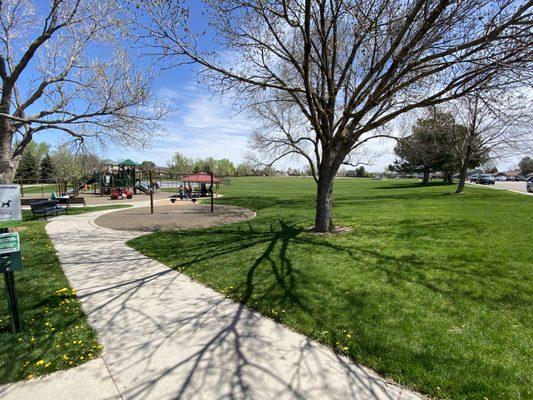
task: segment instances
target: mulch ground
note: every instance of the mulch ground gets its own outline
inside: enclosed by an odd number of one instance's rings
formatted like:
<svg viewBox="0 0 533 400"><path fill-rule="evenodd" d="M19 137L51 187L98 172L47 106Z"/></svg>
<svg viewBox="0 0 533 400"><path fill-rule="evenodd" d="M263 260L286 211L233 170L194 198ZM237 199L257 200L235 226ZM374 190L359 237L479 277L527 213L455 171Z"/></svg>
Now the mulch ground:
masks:
<svg viewBox="0 0 533 400"><path fill-rule="evenodd" d="M215 205L213 214L210 211L210 206L203 204L193 204L187 201L179 202L169 205L154 205L154 214L150 214L150 207L129 208L114 212L105 214L99 217L95 221L96 224L102 227L118 230L135 231L146 231L150 232L164 230L203 228L243 221L253 218L256 214L252 211L244 208L224 205Z"/></svg>

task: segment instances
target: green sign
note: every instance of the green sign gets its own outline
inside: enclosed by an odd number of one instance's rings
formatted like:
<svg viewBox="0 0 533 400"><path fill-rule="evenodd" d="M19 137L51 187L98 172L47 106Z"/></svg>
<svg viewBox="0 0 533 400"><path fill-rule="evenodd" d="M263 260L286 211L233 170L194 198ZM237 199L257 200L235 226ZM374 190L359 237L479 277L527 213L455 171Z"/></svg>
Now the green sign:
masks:
<svg viewBox="0 0 533 400"><path fill-rule="evenodd" d="M21 251L20 250L19 236L18 232L12 232L10 233L6 233L0 234L0 254L7 254Z"/></svg>
<svg viewBox="0 0 533 400"><path fill-rule="evenodd" d="M16 252L9 254L4 254L0 255L0 273L9 272L18 270L22 269L23 266L20 252Z"/></svg>

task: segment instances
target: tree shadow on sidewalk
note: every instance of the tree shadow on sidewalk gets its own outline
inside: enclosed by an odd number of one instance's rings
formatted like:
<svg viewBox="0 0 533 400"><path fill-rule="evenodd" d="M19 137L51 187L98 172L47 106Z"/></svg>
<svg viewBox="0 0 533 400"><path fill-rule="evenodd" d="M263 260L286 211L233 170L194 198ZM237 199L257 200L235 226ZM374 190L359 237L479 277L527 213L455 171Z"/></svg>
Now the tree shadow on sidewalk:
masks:
<svg viewBox="0 0 533 400"><path fill-rule="evenodd" d="M104 345L103 356L122 394L128 398L354 398L397 399L400 389L383 381L372 372L351 362L303 336L297 335L270 319L266 319L248 308L265 276L264 266L268 265L279 289L289 302L305 310L307 305L301 303L296 289L300 282L288 252L293 241L309 240L301 237L303 228L279 221L263 232L255 231L251 225L227 228L209 242L210 254L198 254L175 267L182 270L213 257L264 244L264 248L249 267L240 292L241 303L235 303L175 272L133 252L124 245L109 249L107 236L92 241L90 245L95 251L90 260L72 259L64 267L76 286L88 317L99 333ZM113 260L128 261L114 267ZM176 234L195 235L199 233L189 231ZM240 235L247 240L236 241L234 235Z"/></svg>

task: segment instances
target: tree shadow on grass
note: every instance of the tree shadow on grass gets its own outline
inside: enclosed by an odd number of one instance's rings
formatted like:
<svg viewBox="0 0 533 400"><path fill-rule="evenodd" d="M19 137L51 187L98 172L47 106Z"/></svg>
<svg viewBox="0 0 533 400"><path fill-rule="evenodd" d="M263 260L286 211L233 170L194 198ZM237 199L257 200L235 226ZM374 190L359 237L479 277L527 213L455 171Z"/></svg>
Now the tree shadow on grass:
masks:
<svg viewBox="0 0 533 400"><path fill-rule="evenodd" d="M484 290L499 280L503 283L506 277L500 268L470 268L468 264L479 260L471 259L455 260L450 265L439 256L432 257L427 254L393 254L357 243L357 233L352 235L354 240L330 238L318 237L307 234L301 226L280 219L266 226L257 227L249 223L222 229L211 229L204 231L161 233L173 237L174 243L185 242L191 257L184 261L176 263L169 262L172 256L160 258L168 264L221 290L210 276L208 270L213 268L223 274L242 273L243 279L237 279L234 288L223 292L233 299L258 310L276 320L285 321L284 315L278 312L283 309L304 314L306 320L313 319L311 331L308 324L304 333L338 350L343 344L342 328L348 328L357 335L359 344L367 348L364 356L380 357L391 352L391 348L375 339L367 329L358 329L355 323L365 315L372 315L377 326L387 325L388 314L376 314L376 294L369 292L366 286L356 286L330 303L316 305L323 293L339 293L345 286L333 277L310 274L305 270L329 267L303 263L297 258L297 254L320 253L337 261L336 255L362 273L371 281L380 281L387 285L381 289L391 297L385 301L398 308L395 296L404 298L421 288L425 295L411 298L413 302L431 304L434 298L446 298L450 315L459 311L466 300L475 303L476 307L497 308L504 306L527 306L529 300L519 285L502 293L495 293ZM436 353L430 344L427 350L415 350L406 342L396 346L392 353L396 359L382 372L402 374L402 362L418 367L439 370L439 365L455 364L459 355L446 352ZM423 237L448 232L452 223L457 225L457 221L420 221L407 219L401 222L397 237L403 240L416 241ZM225 270L228 257L242 260L240 268ZM476 227L463 220L464 229L475 232ZM483 368L496 374L497 365L487 364ZM211 260L221 258L222 262L215 267L206 265ZM356 359L359 353L350 349L349 354ZM253 252L254 257L242 258L246 252ZM294 247L302 247L302 252L294 252ZM447 332L433 332L436 337ZM344 319L331 316L344 315ZM149 246L151 250L157 253L157 249ZM321 330L329 333L321 336Z"/></svg>
<svg viewBox="0 0 533 400"><path fill-rule="evenodd" d="M418 188L422 189L424 188L439 187L450 187L454 184L450 184L441 182L428 182L427 184L423 184L420 182L414 182L412 183L407 183L395 184L384 186L378 186L373 189L377 189L380 190L399 189Z"/></svg>
<svg viewBox="0 0 533 400"><path fill-rule="evenodd" d="M82 233L83 242L75 231L53 236L67 274L78 291L91 322L100 332L105 348L103 357L124 395L130 398L145 398L163 393L173 398L190 398L198 394L220 398L400 398L399 392L372 373L340 355L331 354L306 337L291 335L288 331L250 311L249 307L287 323L297 312L301 320L289 325L298 326L309 336L343 352L344 329L349 329L358 340L358 345L347 350L351 357L383 357L392 351L391 343L378 341L360 322L370 319L377 329L388 321L375 308L380 293L372 293L371 281L380 280L407 292L409 284L452 299L465 293L462 288L445 287L423 271L450 268L437 259L428 259L414 254L393 254L358 242L357 233L335 237L321 237L305 233L302 225L279 219L268 223L256 221L209 229L159 233L132 240L131 244L151 257L155 257L241 302L233 303L142 256L123 245L124 235L111 231ZM401 375L404 361L421 368L434 367L440 362L463 361L457 354L444 353L437 356L429 350L414 351L406 340L396 344L393 354L396 359L384 364L383 372ZM343 274L343 268L364 272L367 282L352 282ZM337 268L330 276L311 273L318 268ZM394 305L396 299L385 289L381 295L388 305ZM326 257L327 263L316 266L311 260L314 254ZM220 275L224 288L208 273ZM406 223L406 229L417 230L417 223ZM329 303L326 295L342 293ZM287 312L286 317L280 314L284 306Z"/></svg>
<svg viewBox="0 0 533 400"><path fill-rule="evenodd" d="M377 279L385 279L392 285L415 284L437 294L443 294L453 299L467 298L484 303L497 303L505 300L485 291L474 295L471 286L482 287L488 285L494 279L504 279L507 275L497 266L481 269L469 269L469 264L482 261L478 253L471 256L466 252L459 260L455 255L450 256L454 262L452 266L439 256L433 257L424 252L413 251L394 254L394 249L386 251L369 247L357 240L358 232L345 236L345 240L340 241L330 238L307 234L302 226L281 219L269 224L267 228L255 226L251 223L241 223L229 227L190 231L164 232L154 235L154 242L145 242L147 237L140 239L139 245L134 239L132 245L141 251L148 251L158 259L174 268L192 275L209 273L215 271L223 272L225 260L234 257L244 259L239 268L245 278L231 291L234 298L247 305L255 294L255 301L259 301L256 288L260 286L263 297L280 297L307 312L306 305L298 295L298 288L313 285L312 274L306 273L305 268L317 268L312 265L295 269L293 265L299 254L306 258L309 253L323 253L322 257L337 260ZM424 245L440 238L444 246L456 247L461 243L461 235L446 237L450 229L461 230L465 235L477 233L478 226L464 220L460 229L458 221L448 220L443 221L412 219L396 220L396 229L393 233L385 232L390 240L419 243L419 250L423 250ZM382 227L376 222L376 229L366 228L365 235L383 235L388 226ZM462 285L453 288L454 281L467 281L467 289ZM221 259L223 263L201 267L208 262ZM184 243L184 248L176 245L172 252L169 242L175 244ZM251 252L257 256L243 258Z"/></svg>
<svg viewBox="0 0 533 400"><path fill-rule="evenodd" d="M401 389L382 380L369 370L354 364L344 357L334 355L307 338L293 333L253 312L243 304L232 302L135 252L123 244L120 235L113 231L97 230L98 234L85 233L83 242L74 234L52 235L62 259L64 268L78 294L91 323L98 331L104 347L103 357L124 397L131 398L299 398L346 398L393 399L401 398ZM289 252L291 241L297 239L302 232L300 227L278 221L260 233L249 224L212 229L220 235L208 235L203 242L199 231L169 232L155 242L161 245L175 242L181 238L188 238L196 242L176 252L182 259L186 251L192 256L173 267L187 270L209 259L206 255L237 256L239 250L263 245L252 263L246 265L247 273L242 283L242 299L250 306L259 285L264 283L283 292L291 303L298 304L297 284L301 281L289 256L276 257L279 249L283 255ZM270 265L274 277L268 280L263 271L265 265Z"/></svg>

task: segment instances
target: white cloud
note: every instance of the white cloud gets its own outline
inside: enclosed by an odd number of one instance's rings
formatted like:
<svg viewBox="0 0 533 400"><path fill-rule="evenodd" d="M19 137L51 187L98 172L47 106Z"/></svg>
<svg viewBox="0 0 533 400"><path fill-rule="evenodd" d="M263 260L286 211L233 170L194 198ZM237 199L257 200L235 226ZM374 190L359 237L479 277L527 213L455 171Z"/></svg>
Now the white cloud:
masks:
<svg viewBox="0 0 533 400"><path fill-rule="evenodd" d="M230 98L211 96L205 92L198 90L196 85L188 84L181 90L166 87L160 88L157 92L159 96L167 99L172 110L163 123L165 134L154 138L151 143L150 147L142 151L127 152L129 156L139 161L146 160L152 160L159 165L165 165L175 152L179 152L193 158L204 158L210 156L217 158L228 158L236 163L241 161L243 153L247 151L247 140L253 129L253 119L246 115L237 113ZM110 149L107 153L110 158L116 157L117 149Z"/></svg>

